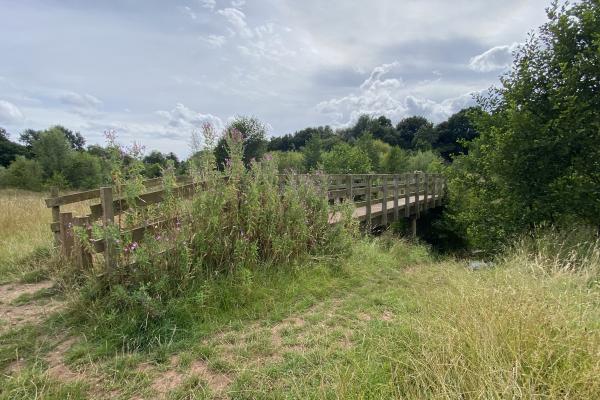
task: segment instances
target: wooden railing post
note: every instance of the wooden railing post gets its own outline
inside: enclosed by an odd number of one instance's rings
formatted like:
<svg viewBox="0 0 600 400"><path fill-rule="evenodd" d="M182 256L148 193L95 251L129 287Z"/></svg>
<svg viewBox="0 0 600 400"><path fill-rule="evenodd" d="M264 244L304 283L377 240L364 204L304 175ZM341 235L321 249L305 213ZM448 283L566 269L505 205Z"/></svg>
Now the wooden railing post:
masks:
<svg viewBox="0 0 600 400"><path fill-rule="evenodd" d="M394 189L394 201L393 205L394 209L394 221L398 222L399 218L399 205L398 201L399 193L398 179L398 175L396 174L393 179Z"/></svg>
<svg viewBox="0 0 600 400"><path fill-rule="evenodd" d="M411 183L410 174L406 173L404 175L403 173L404 185L404 205L405 217L410 217L411 212L410 201Z"/></svg>
<svg viewBox="0 0 600 400"><path fill-rule="evenodd" d="M371 211L371 199L372 195L371 188L371 183L372 175L367 175L366 180L365 190L366 196L366 209L367 229L371 229L372 220Z"/></svg>
<svg viewBox="0 0 600 400"><path fill-rule="evenodd" d="M100 190L100 196L103 213L102 218L103 224L106 230L107 229L114 225L114 219L113 198L112 187L102 187ZM116 267L117 259L115 244L108 233L105 237L104 260L107 273L112 274L112 273Z"/></svg>
<svg viewBox="0 0 600 400"><path fill-rule="evenodd" d="M419 183L420 177L420 173L416 172L415 172L414 176L415 182L415 214L417 218L420 216L420 181Z"/></svg>
<svg viewBox="0 0 600 400"><path fill-rule="evenodd" d="M387 175L383 175L382 182L383 186L382 195L382 223L385 227L386 226L388 222L387 207Z"/></svg>
<svg viewBox="0 0 600 400"><path fill-rule="evenodd" d="M433 174L433 179L432 186L433 186L432 190L433 194L432 199L432 207L436 207L437 197L437 181L438 179L437 174Z"/></svg>
<svg viewBox="0 0 600 400"><path fill-rule="evenodd" d="M428 210L429 206L429 190L430 178L430 174L426 173L424 175L424 209L425 213Z"/></svg>
<svg viewBox="0 0 600 400"><path fill-rule="evenodd" d="M58 247L62 246L60 242L61 238L60 228L56 229L55 226L59 226L60 210L60 206L54 206L51 208L52 212L52 220L53 224L50 226L53 228L54 240L56 246ZM59 196L59 191L57 187L51 187L51 198L55 198Z"/></svg>
<svg viewBox="0 0 600 400"><path fill-rule="evenodd" d="M353 202L354 200L354 193L353 189L354 179L352 174L349 174L347 178L347 195L350 202Z"/></svg>
<svg viewBox="0 0 600 400"><path fill-rule="evenodd" d="M60 230L61 254L65 257L70 258L72 253L73 243L74 243L73 239L72 220L72 213L68 212L61 212L59 216Z"/></svg>
<svg viewBox="0 0 600 400"><path fill-rule="evenodd" d="M77 266L81 269L87 269L91 268L92 264L92 256L85 246L81 238L75 238L74 255L73 259ZM87 232L87 236L89 239L91 232L90 217L75 217L73 221L73 226L82 228Z"/></svg>

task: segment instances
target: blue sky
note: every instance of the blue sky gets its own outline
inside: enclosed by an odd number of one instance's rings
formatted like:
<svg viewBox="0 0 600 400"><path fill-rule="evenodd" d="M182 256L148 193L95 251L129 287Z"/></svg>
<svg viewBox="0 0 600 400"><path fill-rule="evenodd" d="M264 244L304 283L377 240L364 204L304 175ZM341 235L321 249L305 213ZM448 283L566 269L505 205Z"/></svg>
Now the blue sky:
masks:
<svg viewBox="0 0 600 400"><path fill-rule="evenodd" d="M385 114L395 122L414 113L438 122L472 102L472 95L492 86L511 61L511 52L527 38L527 33L545 21L545 9L550 1L532 0L479 1L475 0L380 0L360 1L338 0L262 0L143 0L100 1L82 0L0 0L0 55L0 122L15 138L25 128L41 129L57 123L81 132L92 143L102 143L105 129L115 129L123 144L136 140L150 148L188 156L191 132L207 120L221 128L235 114L255 115L270 126L270 135L281 135L309 126L328 124L338 128L354 121L361 113Z"/></svg>

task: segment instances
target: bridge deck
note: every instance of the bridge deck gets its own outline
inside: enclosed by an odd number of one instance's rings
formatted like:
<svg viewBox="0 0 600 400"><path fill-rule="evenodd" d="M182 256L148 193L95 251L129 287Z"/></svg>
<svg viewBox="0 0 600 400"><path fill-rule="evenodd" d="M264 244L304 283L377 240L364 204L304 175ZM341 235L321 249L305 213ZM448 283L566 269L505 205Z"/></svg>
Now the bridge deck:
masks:
<svg viewBox="0 0 600 400"><path fill-rule="evenodd" d="M375 218L381 216L383 213L383 201L380 201L371 203L371 218ZM363 221L367 219L367 206L356 207L353 213L353 218ZM416 196L409 196L409 206L411 209L410 215L414 215L416 212L415 206L416 202ZM398 210L402 210L400 217L405 216L405 197L398 198ZM394 200L388 200L386 208L387 215L394 213ZM341 216L338 212L334 214L330 215L330 223L334 223L338 222ZM428 195L427 198L430 203L440 198L440 195ZM423 207L425 203L425 195L419 195L419 204Z"/></svg>

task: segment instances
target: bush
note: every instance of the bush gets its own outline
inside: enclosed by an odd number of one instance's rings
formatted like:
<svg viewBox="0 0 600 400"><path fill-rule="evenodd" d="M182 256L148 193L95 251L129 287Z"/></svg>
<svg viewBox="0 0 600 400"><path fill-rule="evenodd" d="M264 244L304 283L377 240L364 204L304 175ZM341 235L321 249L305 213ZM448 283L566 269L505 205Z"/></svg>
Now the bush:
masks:
<svg viewBox="0 0 600 400"><path fill-rule="evenodd" d="M14 162L0 175L0 185L25 189L35 191L39 191L43 189L42 169L40 165L37 161L28 159L22 156L18 156Z"/></svg>
<svg viewBox="0 0 600 400"><path fill-rule="evenodd" d="M161 217L161 229L146 234L142 243L134 242L131 237L119 237L116 227L94 226L93 237L114 240L119 256L118 266L112 274L91 275L84 292L82 311L87 323L102 323L137 346L149 345L148 338L168 334L173 319L179 319L178 329L190 319L190 315L180 318L173 314L186 307L195 307L195 313L202 313L195 297L213 279L249 280L258 271L285 269L314 257L336 257L344 254L349 247L357 223L351 218L352 210L348 205L329 207L320 178L280 179L274 160L267 156L263 162L252 162L246 169L243 158L243 139L237 130L228 130L225 138L229 156L222 171L217 170L214 153L209 151L195 161L197 189L191 201L181 200L170 194L175 182L172 169L166 169L163 179L167 199L154 207L140 208L136 206L135 198L143 189L138 182L143 170L140 158L135 155L126 167L115 158L112 175L119 178L117 189L125 198L130 207L127 213L120 219L122 226L132 226ZM333 225L328 222L332 211L338 214L339 222ZM88 242L85 232L77 231L78 239ZM125 314L127 318L116 321L110 316ZM115 148L113 158L119 155L117 145L110 145ZM98 312L104 316L98 322Z"/></svg>
<svg viewBox="0 0 600 400"><path fill-rule="evenodd" d="M325 172L333 174L344 174L349 173L362 174L372 172L372 165L368 154L361 148L356 146L352 146L346 143L341 143L333 147L334 148L329 152L323 154L323 168Z"/></svg>

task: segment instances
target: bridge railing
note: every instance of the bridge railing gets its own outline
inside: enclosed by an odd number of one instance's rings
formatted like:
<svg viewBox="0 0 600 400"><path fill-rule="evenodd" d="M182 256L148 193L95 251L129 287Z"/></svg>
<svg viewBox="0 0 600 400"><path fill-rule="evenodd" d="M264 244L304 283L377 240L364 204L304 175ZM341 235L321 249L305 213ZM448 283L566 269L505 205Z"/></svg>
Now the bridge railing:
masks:
<svg viewBox="0 0 600 400"><path fill-rule="evenodd" d="M441 205L445 189L445 181L441 174L433 174L417 172L401 174L341 174L319 175L320 181L325 180L327 197L331 203L353 202L356 206L354 217L371 227L376 219L383 225L387 225L390 219L397 220L402 217L417 217L428 209ZM51 197L45 200L46 206L52 210L52 222L50 226L62 255L68 258L81 267L92 266L92 252L103 254L104 262L107 269L115 268L117 256L110 243L103 239L92 240L90 248L79 243L74 234L75 229L85 229L91 238L91 224L101 219L103 226L114 223L114 219L129 209L126 200L117 196L113 187L103 187L98 189L60 195L57 189L52 189ZM136 198L137 207L146 207L162 202L165 198L167 193L162 187L161 177L145 181L146 192ZM162 230L174 222L169 220L154 220L138 226L128 228L121 231L121 236L130 238L134 241L141 241L146 234ZM169 192L179 198L191 198L202 183L193 181L189 176L177 177L177 186ZM88 201L90 213L82 216L74 216L72 212L61 211L61 206ZM335 223L335 217L330 220Z"/></svg>

